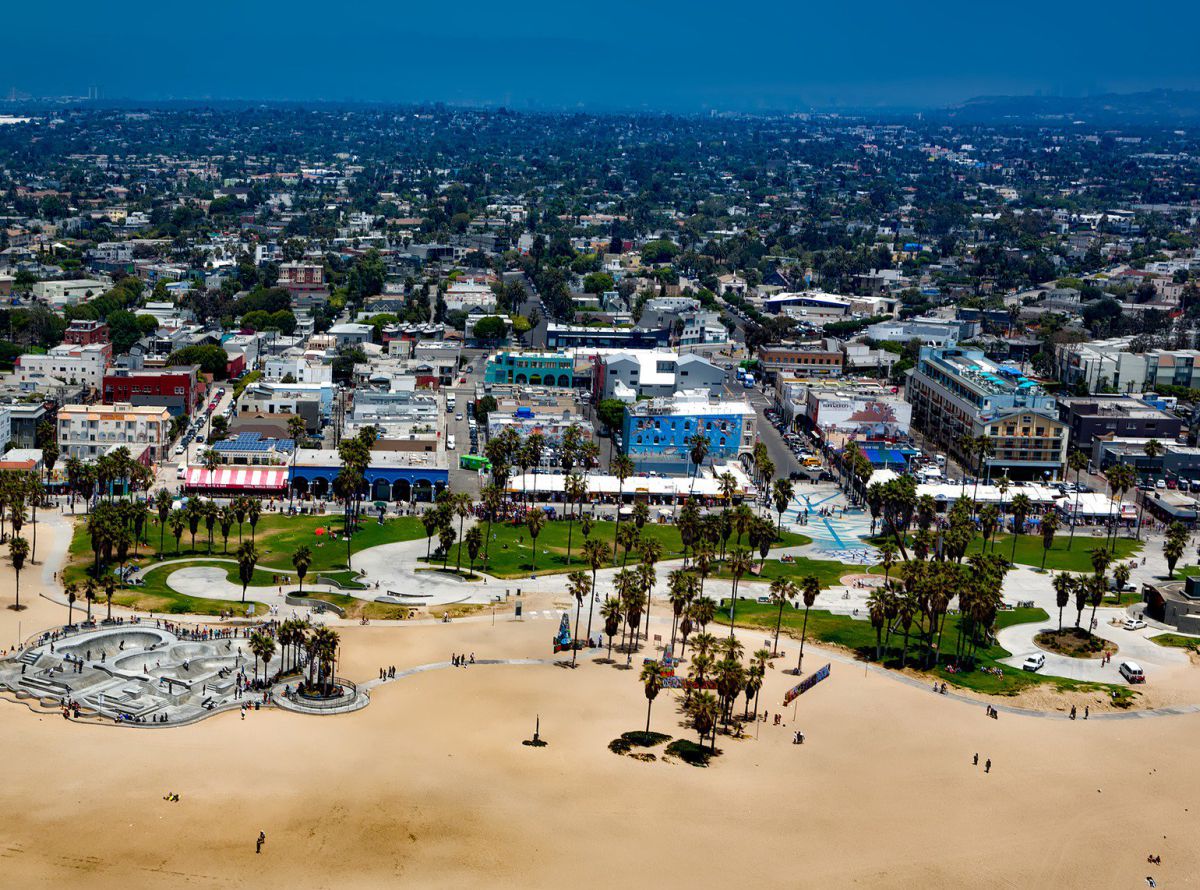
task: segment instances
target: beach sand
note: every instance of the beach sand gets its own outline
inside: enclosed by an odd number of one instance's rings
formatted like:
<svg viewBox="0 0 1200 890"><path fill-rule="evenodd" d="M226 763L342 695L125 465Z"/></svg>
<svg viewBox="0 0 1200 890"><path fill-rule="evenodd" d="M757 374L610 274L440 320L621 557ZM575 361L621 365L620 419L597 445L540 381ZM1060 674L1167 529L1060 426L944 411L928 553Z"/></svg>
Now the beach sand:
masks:
<svg viewBox="0 0 1200 890"><path fill-rule="evenodd" d="M1152 874L1163 887L1197 879L1200 777L1191 758L1200 715L1072 722L1004 714L992 721L979 706L951 699L836 661L830 677L798 700L798 724L780 700L795 678L769 671L759 706L785 715L785 725L750 724L750 739L718 739L723 754L708 768L619 757L606 744L623 731L644 728L647 708L635 671L585 661L576 671L556 665L481 665L433 670L377 688L367 709L346 716L314 717L271 711L221 715L187 728L133 730L77 724L0 701L0 749L6 753L0 796L6 815L0 849L4 885L19 885L369 888L398 883L420 887L799 886L945 887L984 886L1133 887ZM513 621L501 614L494 628L489 619L407 627L344 626L340 674L364 682L383 665L413 666L472 652L479 658L548 658L556 620ZM695 739L678 718L675 693L663 691L653 706L653 729ZM31 596L22 624L62 622L62 608ZM544 749L523 746L540 714ZM14 635L16 613L2 609L0 634ZM805 664L814 669L825 661L810 643ZM268 836L261 856L253 851L259 830ZM807 734L806 745L790 744L797 726ZM1144 862L1150 851L1162 855L1161 867ZM0 574L0 592L11 591L9 576ZM161 799L170 790L182 796L177 804ZM752 650L763 634L745 638Z"/></svg>

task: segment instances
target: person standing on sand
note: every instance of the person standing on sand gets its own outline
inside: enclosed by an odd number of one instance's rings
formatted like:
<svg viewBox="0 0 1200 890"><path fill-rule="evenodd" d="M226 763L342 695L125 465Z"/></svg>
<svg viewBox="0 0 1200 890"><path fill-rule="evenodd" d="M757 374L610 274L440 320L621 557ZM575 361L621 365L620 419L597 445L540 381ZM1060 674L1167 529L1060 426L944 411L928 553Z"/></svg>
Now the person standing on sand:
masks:
<svg viewBox="0 0 1200 890"><path fill-rule="evenodd" d="M979 761L979 756L977 752L976 752L973 757L973 766L977 766Z"/></svg>
<svg viewBox="0 0 1200 890"><path fill-rule="evenodd" d="M990 773L991 761L989 757L985 763L985 774Z"/></svg>
<svg viewBox="0 0 1200 890"><path fill-rule="evenodd" d="M261 830L256 841L256 854L260 854L266 838L265 833Z"/></svg>

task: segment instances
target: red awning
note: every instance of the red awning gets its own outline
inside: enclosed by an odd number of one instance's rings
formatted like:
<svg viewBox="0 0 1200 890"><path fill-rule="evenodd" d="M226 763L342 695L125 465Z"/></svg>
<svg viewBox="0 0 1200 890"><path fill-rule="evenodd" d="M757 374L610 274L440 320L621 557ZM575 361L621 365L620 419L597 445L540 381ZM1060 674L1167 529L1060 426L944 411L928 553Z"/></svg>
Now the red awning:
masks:
<svg viewBox="0 0 1200 890"><path fill-rule="evenodd" d="M260 491L287 490L287 468L237 467L222 467L212 471L199 467L190 467L187 471L185 488L253 490Z"/></svg>

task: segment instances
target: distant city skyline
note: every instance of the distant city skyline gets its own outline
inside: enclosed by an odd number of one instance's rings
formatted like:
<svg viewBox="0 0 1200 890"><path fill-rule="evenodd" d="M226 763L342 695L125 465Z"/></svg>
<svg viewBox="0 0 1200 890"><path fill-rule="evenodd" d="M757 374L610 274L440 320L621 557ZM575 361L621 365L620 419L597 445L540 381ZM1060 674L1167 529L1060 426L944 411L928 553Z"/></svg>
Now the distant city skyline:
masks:
<svg viewBox="0 0 1200 890"><path fill-rule="evenodd" d="M310 0L245 4L216 0L203 11L138 0L107 6L63 0L52 29L39 9L25 4L7 12L8 45L0 97L98 94L107 99L213 99L426 102L537 108L764 111L846 107L934 108L983 95L1082 95L1163 88L1200 89L1200 68L1193 54L1162 41L1161 25L1183 35L1200 27L1200 5L1171 0L1158 5L1153 16L1131 16L1114 2L1048 4L1017 0L999 9L935 1L909 10L875 1L843 6L804 6L772 0L743 9L707 0L652 5L613 0L588 16L542 0L530 0L519 9L470 2L453 7L405 7L365 0L349 10Z"/></svg>

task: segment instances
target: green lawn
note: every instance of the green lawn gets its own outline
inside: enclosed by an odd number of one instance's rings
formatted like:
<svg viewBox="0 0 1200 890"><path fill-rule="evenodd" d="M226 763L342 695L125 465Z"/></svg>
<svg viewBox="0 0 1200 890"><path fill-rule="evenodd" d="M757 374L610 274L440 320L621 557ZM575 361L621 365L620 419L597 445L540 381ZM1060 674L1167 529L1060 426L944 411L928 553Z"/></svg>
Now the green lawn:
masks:
<svg viewBox="0 0 1200 890"><path fill-rule="evenodd" d="M1045 566L1047 570L1078 572L1092 572L1091 550L1104 546L1104 538L1076 535L1074 543L1068 551L1069 535L1060 531L1055 537L1053 545L1047 554L1044 550L1041 535L1018 535L1014 558L1012 535L999 533L989 545L989 551L1023 565L1041 567L1044 554L1046 558ZM1117 538L1115 547L1116 561L1124 560L1141 550L1144 542L1128 538ZM967 549L968 555L980 552L983 546L982 536L976 536ZM887 538L880 536L869 540L877 545ZM911 535L907 546L911 547Z"/></svg>
<svg viewBox="0 0 1200 890"><path fill-rule="evenodd" d="M309 574L346 568L346 546L341 536L343 526L340 516L289 516L273 513L262 515L252 536L259 554L258 564L265 567L292 571L291 556L300 546L307 545L313 553ZM425 538L424 528L417 517L402 517L379 524L374 517L366 517L351 539L352 554L381 544ZM155 558L169 559L193 556L209 556L207 529L201 524L192 550L190 530L185 529L178 554L169 527L161 537L156 515L147 523L145 535L149 543L141 549ZM234 556L239 544L238 528L235 522L227 542L222 539L219 525L214 527L213 556ZM91 553L85 522L77 525L71 552ZM242 540L251 540L251 530L248 522L242 526ZM318 527L327 530L322 536L315 533ZM159 553L160 539L164 545Z"/></svg>
<svg viewBox="0 0 1200 890"><path fill-rule="evenodd" d="M318 517L263 514L256 528L255 539L260 556L251 586L270 586L280 582L295 583L291 556L302 543L310 547L313 557L308 576L310 583L320 571L350 583L354 574L345 568L345 542L332 539L341 532L341 524L334 516ZM233 559L237 546L237 525L231 531L227 553L218 526L214 530L212 556L209 560L207 532L202 523L192 549L190 531L185 530L178 555L168 527L163 537L163 551L159 552L159 529L156 516L145 527L147 543L140 545L138 555L131 554L129 562L145 568L163 560L186 559L189 565L217 565L227 570L229 582L240 586L237 565L212 561L218 558ZM185 596L167 587L166 578L179 567L147 572L145 585L120 590L113 598L116 604L149 611L172 613L216 614L229 608L243 614L241 603ZM403 517L380 525L374 518L366 519L352 538L353 552L380 544L425 537L424 530L417 518ZM91 572L94 558L85 520L78 521L69 547L69 561L63 572L64 580L81 584ZM395 617L389 609L377 609L366 617ZM332 528L335 534L315 535L317 527ZM245 540L251 536L248 522L242 527ZM261 615L265 606L257 603L256 612Z"/></svg>
<svg viewBox="0 0 1200 890"><path fill-rule="evenodd" d="M743 577L742 581L758 581L769 582L779 578L787 578L798 584L809 575L816 575L823 589L839 584L841 578L849 574L883 574L882 567L847 564L831 560L812 559L807 557L796 557L787 563L772 559L766 560L760 573L750 574ZM732 575L723 569L712 577L731 579ZM759 563L756 559L754 567L757 571Z"/></svg>
<svg viewBox="0 0 1200 890"><path fill-rule="evenodd" d="M1151 641L1158 645L1166 647L1179 648L1200 652L1200 639L1193 637L1172 633L1164 633L1150 638Z"/></svg>
<svg viewBox="0 0 1200 890"><path fill-rule="evenodd" d="M230 583L240 587L237 565L206 560L197 560L186 565L169 566L145 573L145 584L119 590L114 596L114 603L131 608L158 613L214 615L231 610L236 614L244 615L248 606L253 604L257 615L265 614L267 606L253 601L254 588L271 587L274 583L274 577L270 572L256 570L248 587L246 604L235 601L188 596L168 587L167 580L174 572L193 566L216 566L226 571L226 576Z"/></svg>
<svg viewBox="0 0 1200 890"><path fill-rule="evenodd" d="M489 565L485 567L481 559L476 561L476 567L498 578L515 578L526 577L533 573L533 554L526 526L506 523L494 523L491 530L494 539L490 543ZM574 523L571 538L571 560L567 561L568 521L548 521L537 539L536 574L552 574L591 568L581 559L584 542L579 523ZM660 541L663 546L663 560L682 557L682 547L678 527L674 525L649 523L642 528L642 536ZM615 522L600 521L593 524L591 538L605 543L611 552L615 530ZM775 547L798 546L812 542L807 536L785 531ZM451 548L448 566L455 565L459 547L457 543ZM621 548L616 559L608 565L620 565L625 554ZM470 561L463 547L461 566L465 569ZM636 551L629 555L630 564L637 562ZM426 537L422 526L418 538ZM442 559L430 560L440 566Z"/></svg>
<svg viewBox="0 0 1200 890"><path fill-rule="evenodd" d="M975 650L976 669L968 673L949 673L940 665L928 674L952 685L992 695L1011 695L1038 684L1051 684L1060 690L1125 689L1104 684L1087 684L1067 679L1028 672L998 662L1011 654L1000 645ZM876 640L875 631L869 622L815 608L809 612L807 632L809 638L853 650L862 660L875 661ZM766 636L773 634L779 607L739 599L736 614L737 625L764 629ZM1041 608L1019 608L1000 612L997 617L997 630L1011 625L1049 620L1049 616ZM953 656L958 630L958 616L950 615L946 622L942 637L943 658ZM883 652L883 664L888 667L900 667L903 634L893 634ZM782 634L791 631L798 639L804 619L804 610L784 606ZM915 632L917 628L915 623L909 639L908 666L914 667L928 649ZM727 598L713 621L719 623L729 615ZM982 667L999 668L1004 676L982 672Z"/></svg>

